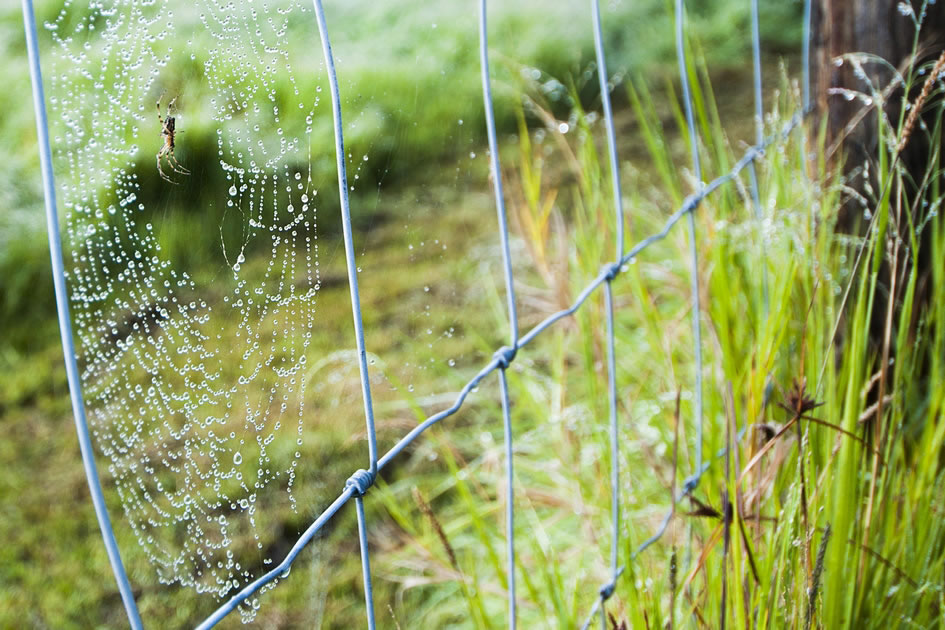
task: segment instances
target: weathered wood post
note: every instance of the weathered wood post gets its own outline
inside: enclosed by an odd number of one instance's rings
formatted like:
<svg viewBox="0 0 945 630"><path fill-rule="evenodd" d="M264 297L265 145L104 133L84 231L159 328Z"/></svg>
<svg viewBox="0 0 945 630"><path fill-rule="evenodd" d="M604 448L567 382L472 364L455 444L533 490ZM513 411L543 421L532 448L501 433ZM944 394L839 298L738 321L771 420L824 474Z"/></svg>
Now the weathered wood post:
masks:
<svg viewBox="0 0 945 630"><path fill-rule="evenodd" d="M868 87L854 63L837 61L846 53L865 53L882 59L901 72L934 60L945 47L945 2L926 3L921 0L814 0L812 10L811 77L813 97L819 120L826 118L827 146L835 166L842 153L845 172L853 189L863 191L862 168L867 161L874 160L879 149L876 114L860 99L850 99L837 89L869 93ZM928 156L928 143L917 138L918 142L911 142L901 159L913 174L921 174L924 170L923 158ZM881 90L889 88L894 77L893 69L879 62L867 62L860 66L870 80ZM841 228L854 231L862 209L859 203L847 203L840 219ZM888 95L886 113L895 122L900 114L902 88L893 88ZM921 31L917 39L914 17L920 14L925 3L925 14Z"/></svg>
<svg viewBox="0 0 945 630"><path fill-rule="evenodd" d="M815 121L826 122L827 154L831 168L841 167L851 193L839 210L838 229L861 234L866 230L868 212L875 210L875 196L881 192L875 179L877 173L876 162L881 147L878 129L877 100L885 103L885 113L894 126L898 122L904 102L903 86L894 82L895 76L927 65L937 59L945 48L945 1L927 2L921 0L814 0L812 7L812 31L811 54L812 97L816 111ZM919 255L903 265L885 260L880 270L881 287L874 307L870 333L871 342L884 358L895 354L895 347L890 347L889 330L890 315L898 312L903 286L893 278L913 264L919 269L912 324L916 322L927 299L931 268L929 236L922 234ZM905 178L906 193L911 199L916 194L915 182L920 182L928 169L931 150L927 133L912 133L899 159L911 178ZM885 60L888 64L863 59L862 64L840 59L848 53L865 53ZM870 102L853 94L870 92L868 79L884 97ZM926 77L920 77L907 96L910 103L915 101ZM922 204L916 204L919 216L914 217L915 224L922 223ZM893 311L888 311L890 294L893 299ZM920 17L922 26L917 35L916 24ZM929 102L924 110L931 121Z"/></svg>

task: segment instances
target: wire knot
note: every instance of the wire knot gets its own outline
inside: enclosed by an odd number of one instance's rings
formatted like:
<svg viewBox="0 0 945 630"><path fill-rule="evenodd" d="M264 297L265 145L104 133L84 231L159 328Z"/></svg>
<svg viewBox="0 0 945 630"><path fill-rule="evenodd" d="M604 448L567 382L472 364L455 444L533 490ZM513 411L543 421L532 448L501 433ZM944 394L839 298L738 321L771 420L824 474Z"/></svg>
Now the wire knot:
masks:
<svg viewBox="0 0 945 630"><path fill-rule="evenodd" d="M601 597L602 602L605 602L614 594L616 585L616 581L614 580L600 588L599 593Z"/></svg>
<svg viewBox="0 0 945 630"><path fill-rule="evenodd" d="M684 480L682 488L683 492L682 496L687 496L691 494L697 487L701 477L701 474L693 474Z"/></svg>
<svg viewBox="0 0 945 630"><path fill-rule="evenodd" d="M498 361L498 366L503 369L507 369L516 356L517 348L512 346L504 346L496 351L493 358Z"/></svg>
<svg viewBox="0 0 945 630"><path fill-rule="evenodd" d="M622 262L616 262L605 265L602 270L604 276L607 281L612 281L620 272L622 268Z"/></svg>
<svg viewBox="0 0 945 630"><path fill-rule="evenodd" d="M694 212L700 205L705 195L704 191L699 193L695 193L686 198L679 212L680 216Z"/></svg>
<svg viewBox="0 0 945 630"><path fill-rule="evenodd" d="M345 489L353 487L358 496L364 496L369 488L374 484L376 477L376 473L363 469L359 469L345 482Z"/></svg>

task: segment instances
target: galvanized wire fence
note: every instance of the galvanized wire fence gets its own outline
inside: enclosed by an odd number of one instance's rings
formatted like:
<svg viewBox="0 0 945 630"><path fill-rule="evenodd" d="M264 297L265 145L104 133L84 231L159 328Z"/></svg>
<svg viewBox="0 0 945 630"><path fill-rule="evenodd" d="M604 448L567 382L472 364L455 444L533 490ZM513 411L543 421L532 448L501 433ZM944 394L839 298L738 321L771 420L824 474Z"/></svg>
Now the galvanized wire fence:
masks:
<svg viewBox="0 0 945 630"><path fill-rule="evenodd" d="M520 351L559 321L574 314L603 285L606 322L607 388L609 408L611 511L610 580L601 586L582 627L587 628L598 614L602 628L607 629L606 601L612 596L626 565L666 533L677 503L693 492L711 463L703 458L703 403L697 231L693 215L704 199L733 180L747 168L753 212L760 221L761 211L755 162L762 156L766 147L790 134L810 111L809 64L811 0L804 2L802 106L777 134L766 138L763 131L762 87L758 0L750 0L755 130L755 142L727 173L703 184L698 135L694 119L689 66L685 45L684 0L675 1L676 48L693 171L699 186L665 222L662 228L625 251L624 218L615 132L598 0L591 0L596 60L606 130L613 195L617 259L603 264L601 272L581 291L571 306L552 314L521 336L518 326L513 272L491 93L488 53L486 0L479 1L479 49L483 95L508 310L509 344L498 349L488 363L461 389L453 404L417 425L381 457L378 451L351 225L339 89L322 0L313 0L330 88L343 233L369 451L368 466L353 473L340 494L302 534L283 560L274 568L239 591L197 627L202 629L214 626L265 585L287 573L300 552L346 503L355 499L368 628L375 628L368 535L364 501L379 472L427 429L459 411L470 392L495 370L498 374L504 433L506 512L508 608L508 627L516 628L513 454L513 432L510 417L510 396L506 373ZM655 531L621 564L619 550L620 483L613 285L625 265L652 244L665 238L685 216L689 232L694 363L693 369L696 437L694 469L671 498L671 506ZM54 278L67 371L82 454L100 526L131 626L143 627L115 541L94 462L75 359L59 236L55 193L32 1L23 0L24 19L32 76ZM767 275L763 279L765 312L768 308Z"/></svg>

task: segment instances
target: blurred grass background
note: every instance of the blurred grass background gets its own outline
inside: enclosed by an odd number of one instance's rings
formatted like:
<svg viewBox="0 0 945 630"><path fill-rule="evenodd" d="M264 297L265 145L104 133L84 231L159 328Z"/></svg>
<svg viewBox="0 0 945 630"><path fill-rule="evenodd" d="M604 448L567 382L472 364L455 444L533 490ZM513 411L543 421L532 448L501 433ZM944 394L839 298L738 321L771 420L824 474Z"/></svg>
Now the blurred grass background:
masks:
<svg viewBox="0 0 945 630"><path fill-rule="evenodd" d="M359 175L352 197L368 349L375 374L381 449L435 410L503 343L504 319L476 54L475 8L471 3L359 2L326 4L340 78L352 170ZM811 564L827 521L836 529L823 601L837 627L931 627L942 622L942 526L922 517L942 509L941 498L924 491L939 480L941 372L919 384L897 374L894 425L910 428L910 440L890 441L880 491L887 498L868 539L857 522L870 475L856 446L826 428L808 424L800 443L786 438L752 484L755 526L748 542L719 559L720 522L680 516L665 542L630 568L610 606L617 622L652 628L685 617L698 627L716 627L722 582L757 586L728 589L727 601L740 626L805 627ZM0 31L8 89L0 91L0 137L5 158L0 177L0 405L3 516L0 523L0 627L124 627L123 614L93 515L74 435L57 332L19 7L3 0ZM760 167L765 212L771 218L760 231L746 207L744 188L726 189L699 210L707 358L707 454L723 446L731 415L760 426L784 423L784 413L761 404L770 379L787 389L794 376L815 378L834 349L830 336L851 271L854 243L833 237L830 218L836 191L824 174L807 181L797 138L771 150ZM588 7L524 0L489 14L497 107L524 326L565 305L613 253L609 197ZM519 357L510 373L516 430L521 616L523 627L574 627L606 578L608 488L601 305L598 300ZM368 499L378 619L383 627L504 627L501 431L491 381L453 418L431 431L384 475ZM671 466L677 421L683 445L692 443L687 243L679 229L618 279L618 341L625 470L624 556L650 532L668 505L669 485L692 464L683 447L678 474ZM319 193L322 274L300 477L295 488L301 511L275 514L264 554L278 559L364 461L364 436L337 216L330 122L323 108L312 133L312 176ZM678 107L671 7L661 0L607 3L604 43L612 75L631 242L656 230L692 187ZM138 171L145 202L162 221L162 248L175 262L190 269L213 305L220 233L211 209L225 182L218 170L199 166L216 162L216 128L202 109L201 58L171 60L186 128L177 155L196 174L172 191L158 181L151 151L142 149ZM697 96L708 176L725 172L753 136L747 2L709 0L690 4L690 31L699 64ZM364 623L359 566L351 512L346 509L300 557L289 578L262 599L255 626L348 628ZM874 358L863 337L874 290L864 279L845 323L849 348L812 388L825 403L824 416L856 431ZM109 506L145 624L156 627L191 627L219 603L160 583L121 520L121 507L105 476ZM796 88L788 79L800 47L800 2L761 3L769 132L796 107ZM938 365L942 327L929 324L925 341L899 360ZM737 497L734 480L717 465L703 484L702 500L719 507L721 490ZM668 568L683 552L690 521L697 541L689 576ZM770 320L760 299L762 250L772 272ZM291 38L316 52L312 25L297 24ZM806 470L812 527L802 515L799 471ZM859 590L844 584L844 575L860 566L866 575ZM319 76L298 67L301 89L315 91ZM37 6L39 24L55 16L59 6L45 1ZM915 535L906 545L894 530L903 518ZM202 40L183 18L177 37ZM249 258L246 275L261 275L265 261ZM942 323L944 298L937 292L931 310ZM823 230L812 230L810 215L822 211ZM742 464L755 449L747 439ZM220 626L239 627L237 614Z"/></svg>

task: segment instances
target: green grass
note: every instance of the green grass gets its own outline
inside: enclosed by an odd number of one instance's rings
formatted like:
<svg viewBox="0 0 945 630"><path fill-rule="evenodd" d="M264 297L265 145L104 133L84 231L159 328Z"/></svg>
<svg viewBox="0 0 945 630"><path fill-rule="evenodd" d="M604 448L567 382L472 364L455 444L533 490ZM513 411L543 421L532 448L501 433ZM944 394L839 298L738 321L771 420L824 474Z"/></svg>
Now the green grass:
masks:
<svg viewBox="0 0 945 630"><path fill-rule="evenodd" d="M808 180L804 134L796 131L787 142L772 147L758 166L765 220L758 226L749 205L746 178L702 204L698 216L704 306L706 454L723 448L736 426L749 428L727 464L718 460L702 480L694 503L683 503L664 539L633 562L630 553L653 531L669 504L670 488L692 469L694 434L686 236L682 228L641 255L618 281L618 365L623 483L621 562L629 567L607 609L631 628L662 627L670 619L680 624L719 628L722 614L737 627L784 628L940 627L945 535L937 516L943 505L934 490L942 475L941 370L941 284L933 290L918 327L912 327L911 299L920 270L914 267L900 291L902 311L891 311L896 370L881 370L868 333L880 275L881 231L862 241L833 233L838 191L822 171ZM514 408L519 622L525 627L573 627L582 621L607 573L609 504L603 324L599 299L568 324L519 355L510 376ZM399 543L386 543L376 566L404 589L393 612L402 627L505 627L505 595L501 433L495 408L488 430L455 428L439 450L445 468L382 485L377 493L395 526L375 524L377 532L400 531ZM527 252L520 296L524 322L533 322L574 295L612 254L606 179L591 132L553 142L549 129L542 144L532 144L522 132L510 199ZM651 102L666 102L639 84L630 88L638 126L663 187L652 186L653 174L625 169L630 234L636 239L655 231L683 194L692 189L660 121L680 118L653 110ZM727 170L739 154L728 145L703 76L695 97L708 179ZM806 383L806 395L823 404L791 428L792 415L774 403L790 403L792 382ZM902 214L899 227L912 246L942 247L938 216L926 224L927 235L911 234ZM880 421L861 421L879 380L891 398ZM776 112L796 109L796 95L783 93L768 124L773 134L782 121ZM763 427L786 428L750 468L746 464L761 451ZM718 517L726 497L736 497L733 521L726 527ZM543 178L543 165L563 163L575 170ZM768 269L770 307L766 316L762 297L763 269ZM416 491L433 506L434 517L417 508ZM671 468L679 423L679 471ZM887 198L875 210L886 217L894 206ZM454 451L466 452L467 465L457 468ZM674 556L678 566L673 590L670 563ZM569 263L548 274L548 266L563 259ZM683 392L678 418L673 399ZM495 326L505 326L498 305ZM895 180L888 188L905 195ZM862 247L864 260L852 266Z"/></svg>
<svg viewBox="0 0 945 630"><path fill-rule="evenodd" d="M709 509L684 501L664 538L634 561L630 553L652 532L670 505L670 489L692 471L695 440L688 248L684 225L639 256L615 282L622 483L621 562L627 568L607 609L631 627L719 627L722 613L737 627L804 628L813 603L812 628L942 627L945 531L941 527L943 360L945 353L945 279L940 265L932 265L927 306L891 315L895 369L880 373L890 398L880 422L858 421L879 391L866 394L883 352L868 336L888 274L881 262L892 234L942 260L945 228L937 215L919 230L900 216L912 193L903 193L888 155L879 180L888 194L873 209L881 228L862 241L833 233L839 186L801 154L819 147L799 130L758 162L764 222L755 222L747 193L747 174L703 203L697 214L704 351L706 457L727 445L732 425L749 427L730 462L715 461L694 496ZM368 103L350 146L382 165L356 195L358 260L382 450L448 400L434 395L457 390L506 339L505 301L482 149L474 64L457 53L472 41L453 30L454 8L399 13L355 5L337 9L339 71L353 111ZM122 627L123 618L79 465L52 315L46 257L36 191L16 176L2 189L15 213L3 213L3 322L10 334L0 356L0 409L4 423L2 496L16 498L0 522L0 627ZM598 294L572 319L560 323L519 355L509 373L516 447L516 548L520 627L572 628L581 621L608 577L610 495L603 304ZM488 378L457 415L431 430L387 470L367 498L377 617L382 627L506 628L502 435L496 378ZM589 42L554 46L543 22L509 14L495 32L536 29L500 53L502 148L523 330L568 303L614 254L613 214L600 120L584 70ZM280 503L270 505L265 554L248 538L234 543L248 563L280 556L366 459L361 406L337 227L323 231L322 286L312 355L296 514ZM694 185L673 84L633 80L617 94L628 242L656 231ZM364 623L360 570L352 510L346 508L301 555L287 580L261 598L258 627L347 627ZM109 506L143 617L163 627L191 626L218 604L182 588L162 586L122 520L120 501L108 491ZM720 112L705 69L720 65L697 55L695 102L707 179L727 171L742 152L750 106ZM220 273L193 239L218 247L217 233L178 200L163 237L197 272L212 306L223 298L213 285ZM764 427L783 427L792 417L775 404L801 379L820 406L811 414L866 439L867 446L828 426L805 421L781 435L748 474L738 474L761 448ZM621 15L652 15L641 60L615 38L616 67L659 67L658 53L671 59L671 30L658 2L623 7ZM717 1L696 23L706 50L742 59L745 46L727 35L746 10ZM410 60L433 22L444 36L415 67L370 68L388 48ZM797 106L796 90L786 82L769 100L771 134ZM417 94L437 94L439 59L456 54L453 98L418 99ZM5 139L33 124L18 104L0 127ZM723 496L738 498L728 551L723 556ZM214 130L201 128L197 109L188 112L194 157ZM922 287L915 272L899 284L902 305ZM542 116L571 122L567 135L542 126ZM465 116L464 129L444 138L440 130ZM518 72L525 65L545 70L535 83ZM418 119L431 123L414 134L396 131ZM381 26L402 40L371 39ZM558 91L540 89L553 76L563 81ZM923 194L938 204L935 177ZM247 278L265 270L250 258ZM761 299L766 269L771 304ZM293 438L273 452L296 450ZM240 627L236 614L220 626Z"/></svg>
<svg viewBox="0 0 945 630"><path fill-rule="evenodd" d="M329 3L326 8L342 86L347 148L357 161L354 211L362 231L376 220L378 192L414 188L442 176L438 166L448 162L468 171L467 156L485 145L478 67L475 7L459 3L428 4L405 0L395 4L363 2ZM188 4L177 9L172 40L189 41L193 56L170 54L161 88L179 95L181 135L177 155L198 174L170 193L152 166L160 139L156 120L153 131L142 129L135 172L141 185L138 197L155 223L167 224L161 243L168 255L188 268L206 268L214 263L210 253L218 246L216 225L207 223L207 208L221 208L219 192L229 187L217 163L217 125L211 119L210 92L202 68L215 41L197 19L198 7ZM0 181L0 326L11 331L7 340L21 351L35 342L23 322L49 319L53 294L32 295L25 287L49 286L33 118L31 112L21 12L15 3L0 10L1 53L8 60L10 89L0 95L0 135L7 149ZM522 71L538 68L549 77L576 77L584 99L595 99L596 85L590 64L593 56L589 14L583 4L556 8L532 0L489 11L498 123L505 132L515 132L514 110ZM672 69L672 28L664 0L606 5L603 16L612 73L666 73ZM748 4L729 0L712 0L693 13L689 25L704 41L716 71L736 70L747 57L748 37L731 37L733 25L747 33ZM800 27L783 28L783 23L798 24L799 6L774 4L763 7L764 41L770 52L796 50ZM325 83L323 70L307 71L315 25L310 12L307 19L289 25L300 93L312 94ZM331 189L336 183L333 153L319 149L332 146L330 115L316 116L312 136L312 175L315 188ZM55 20L61 9L57 3L40 1L36 7L46 80L53 71L50 35L41 25ZM337 199L328 193L321 198L321 229L337 230ZM289 98L294 89L280 73L276 94ZM90 35L89 56L104 55L98 35ZM303 121L288 117L285 132L291 135L301 132ZM272 128L259 131L271 137Z"/></svg>

